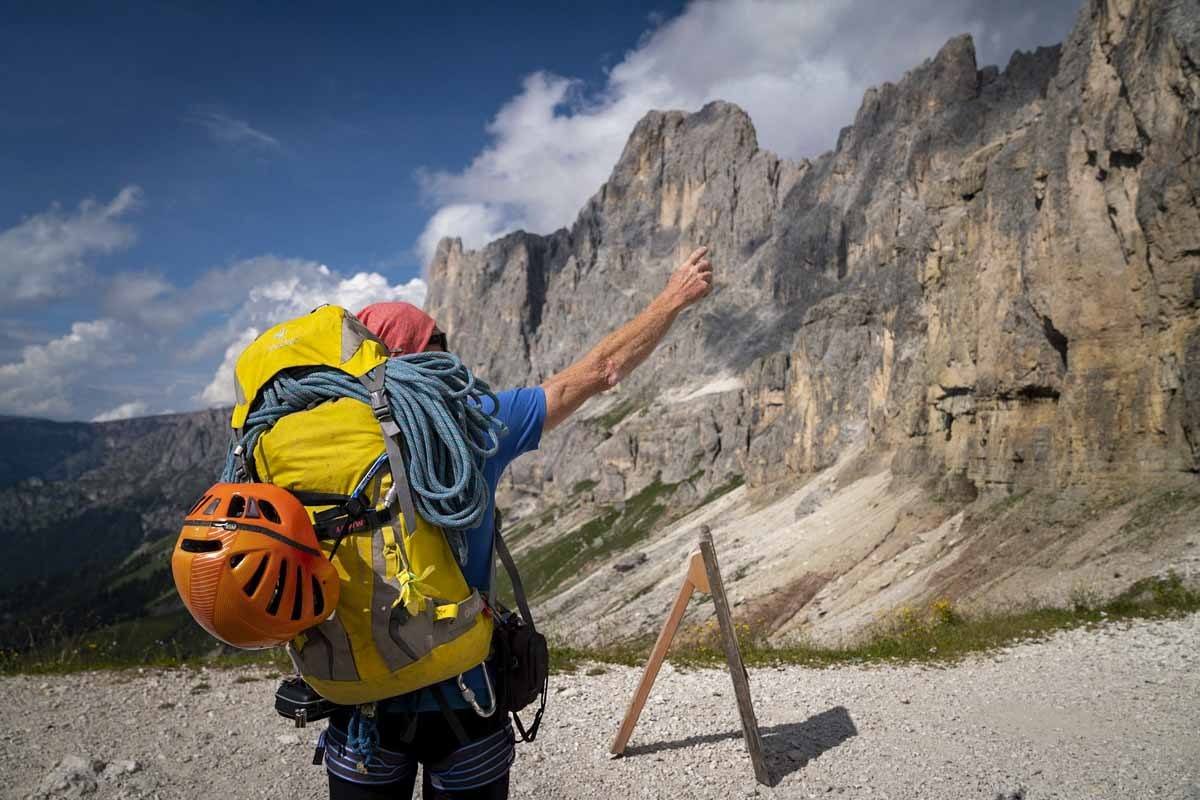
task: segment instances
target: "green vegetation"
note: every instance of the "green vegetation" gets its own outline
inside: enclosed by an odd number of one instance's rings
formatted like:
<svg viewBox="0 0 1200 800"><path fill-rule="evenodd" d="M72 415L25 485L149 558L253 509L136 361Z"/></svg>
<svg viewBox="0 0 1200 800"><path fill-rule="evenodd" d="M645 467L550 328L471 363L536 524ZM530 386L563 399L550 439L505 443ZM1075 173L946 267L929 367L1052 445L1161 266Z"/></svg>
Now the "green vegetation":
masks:
<svg viewBox="0 0 1200 800"><path fill-rule="evenodd" d="M967 656L1024 641L1042 639L1059 631L1125 620L1169 618L1200 611L1200 591L1186 587L1177 575L1140 580L1109 602L1088 605L1076 599L1073 608L1041 608L973 616L964 615L947 599L938 599L924 609L902 608L875 626L860 643L844 647L823 647L806 644L772 647L746 625L736 625L742 657L748 666L791 664L819 667L869 663L952 663ZM652 642L642 640L593 649L563 647L552 650L552 667L561 671L573 671L583 664L606 663L635 666L644 663ZM669 658L677 666L712 666L725 663L714 620L680 635Z"/></svg>
<svg viewBox="0 0 1200 800"><path fill-rule="evenodd" d="M1177 488L1156 493L1136 505L1128 521L1120 529L1121 534L1135 535L1138 540L1148 542L1152 540L1164 521L1169 517L1179 514L1193 514L1200 506L1200 494L1193 489Z"/></svg>
<svg viewBox="0 0 1200 800"><path fill-rule="evenodd" d="M197 636L192 639L161 640L140 649L121 650L121 643L98 644L97 639L109 631L96 632L85 638L72 638L58 642L55 646L30 652L0 651L0 674L27 673L65 673L88 670L129 669L141 667L158 668L199 667L229 668L258 665L271 668L271 673L278 674L294 672L290 660L282 648L266 650L240 651L222 647L197 627ZM145 621L146 629L161 629L156 619L151 618Z"/></svg>
<svg viewBox="0 0 1200 800"><path fill-rule="evenodd" d="M678 484L665 484L657 480L626 501L623 509L607 508L599 515L554 541L529 549L521 554L521 575L527 592L531 598L548 595L570 578L580 575L588 564L608 557L614 553L628 549L649 537L667 509L667 502ZM511 588L506 575L498 575L497 596L511 598Z"/></svg>
<svg viewBox="0 0 1200 800"><path fill-rule="evenodd" d="M986 516L989 518L996 518L1018 505L1030 494L1030 489L1013 493L1001 498L995 502L988 508Z"/></svg>
<svg viewBox="0 0 1200 800"><path fill-rule="evenodd" d="M575 483L572 489L572 494L580 494L589 492L598 485L598 481L591 479L586 479Z"/></svg>
<svg viewBox="0 0 1200 800"><path fill-rule="evenodd" d="M610 431L638 408L637 402L632 399L625 399L616 404L602 416L598 417L595 421L600 428L605 431Z"/></svg>
<svg viewBox="0 0 1200 800"><path fill-rule="evenodd" d="M744 484L744 476L738 475L731 478L723 484L710 490L700 502L698 506L705 506Z"/></svg>
<svg viewBox="0 0 1200 800"><path fill-rule="evenodd" d="M1185 586L1175 575L1140 580L1116 597L1104 603L1093 603L1082 596L1075 597L1073 608L1042 608L974 616L961 613L948 599L938 599L923 609L901 608L875 626L861 643L836 649L804 644L776 648L766 645L762 636L745 625L736 626L741 650L747 666L791 664L819 667L869 663L952 663L963 657L1024 641L1042 639L1059 631L1127 620L1170 618L1200 611L1200 591ZM0 652L0 673L57 673L83 670L141 667L175 668L205 665L218 668L259 665L270 668L271 678L291 671L290 663L282 649L211 653L213 641L207 638L209 655L192 652L176 644L123 653L113 648L91 647L95 639L81 637L35 653ZM551 669L557 672L573 672L582 668L590 675L604 674L606 664L637 666L644 664L653 640L648 637L599 648L551 647ZM681 634L669 657L676 666L697 667L718 665L724 662L714 621Z"/></svg>
<svg viewBox="0 0 1200 800"><path fill-rule="evenodd" d="M119 567L120 574L108 584L110 588L115 589L127 584L151 580L160 573L167 574L170 569L170 559L176 543L176 534L170 534L140 548L128 557Z"/></svg>
<svg viewBox="0 0 1200 800"><path fill-rule="evenodd" d="M510 528L506 526L504 530L504 537L507 544L512 548L520 541L537 530L552 524L561 513L561 509L555 504L544 508L534 516L522 520L517 524Z"/></svg>

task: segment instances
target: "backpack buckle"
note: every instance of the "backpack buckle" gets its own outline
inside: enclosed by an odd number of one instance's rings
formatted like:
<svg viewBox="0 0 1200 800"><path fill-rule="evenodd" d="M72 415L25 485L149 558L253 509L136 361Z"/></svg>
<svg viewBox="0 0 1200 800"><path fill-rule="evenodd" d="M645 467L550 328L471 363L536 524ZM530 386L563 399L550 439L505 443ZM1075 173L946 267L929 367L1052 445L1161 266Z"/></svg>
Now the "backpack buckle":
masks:
<svg viewBox="0 0 1200 800"><path fill-rule="evenodd" d="M381 423L393 420L393 416L385 395L383 389L370 392L370 399L374 417Z"/></svg>

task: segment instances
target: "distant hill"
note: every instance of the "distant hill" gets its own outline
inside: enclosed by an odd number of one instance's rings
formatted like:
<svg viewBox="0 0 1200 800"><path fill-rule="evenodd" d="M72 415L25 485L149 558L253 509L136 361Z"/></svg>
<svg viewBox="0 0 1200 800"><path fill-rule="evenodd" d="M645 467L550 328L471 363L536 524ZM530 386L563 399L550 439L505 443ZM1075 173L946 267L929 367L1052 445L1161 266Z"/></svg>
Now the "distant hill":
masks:
<svg viewBox="0 0 1200 800"><path fill-rule="evenodd" d="M66 633L144 617L150 612L183 611L173 596L168 559L183 511L217 478L228 442L228 410L207 411L100 423L64 423L10 417L0 418L0 542L5 543L7 569L0 571L0 649L24 646L40 633L51 630Z"/></svg>

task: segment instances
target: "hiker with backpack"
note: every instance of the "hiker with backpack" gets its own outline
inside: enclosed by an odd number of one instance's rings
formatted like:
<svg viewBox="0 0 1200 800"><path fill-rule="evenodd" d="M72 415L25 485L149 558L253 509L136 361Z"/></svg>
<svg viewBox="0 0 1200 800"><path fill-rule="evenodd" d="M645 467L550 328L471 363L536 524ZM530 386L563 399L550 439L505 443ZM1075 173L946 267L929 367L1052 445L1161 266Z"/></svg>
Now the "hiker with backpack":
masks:
<svg viewBox="0 0 1200 800"><path fill-rule="evenodd" d="M411 797L420 763L424 798L507 798L515 740L510 715L526 741L536 735L545 701L546 647L533 625L518 573L500 534L493 494L510 461L538 447L542 434L560 424L591 397L617 384L651 354L681 311L710 294L713 275L706 248L698 248L674 271L663 290L639 315L599 342L581 359L539 386L494 392L452 356L452 345L430 316L408 303L369 305L356 316L329 306L265 332L239 359L235 374L234 440L222 479L190 512L171 562L182 597L198 623L235 647L285 642L303 680L288 689L310 693L294 704L308 720L330 715L314 760L327 768L331 800ZM505 611L490 598L496 555L510 574L520 614ZM266 483L287 490L310 514L297 514L289 501L256 489ZM540 693L543 704L527 728L516 713Z"/></svg>

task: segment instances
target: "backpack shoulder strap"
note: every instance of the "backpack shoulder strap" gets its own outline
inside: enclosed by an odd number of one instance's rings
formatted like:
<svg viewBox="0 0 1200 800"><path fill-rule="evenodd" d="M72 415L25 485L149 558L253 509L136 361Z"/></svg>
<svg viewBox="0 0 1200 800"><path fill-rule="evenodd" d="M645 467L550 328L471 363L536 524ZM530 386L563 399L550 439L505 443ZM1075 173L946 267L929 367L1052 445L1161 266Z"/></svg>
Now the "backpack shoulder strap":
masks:
<svg viewBox="0 0 1200 800"><path fill-rule="evenodd" d="M368 393L373 412L382 429L388 464L392 477L392 491L398 499L406 530L410 533L416 530L417 515L404 463L403 454L400 444L401 431L393 416L384 390L386 363L375 367L359 378Z"/></svg>

